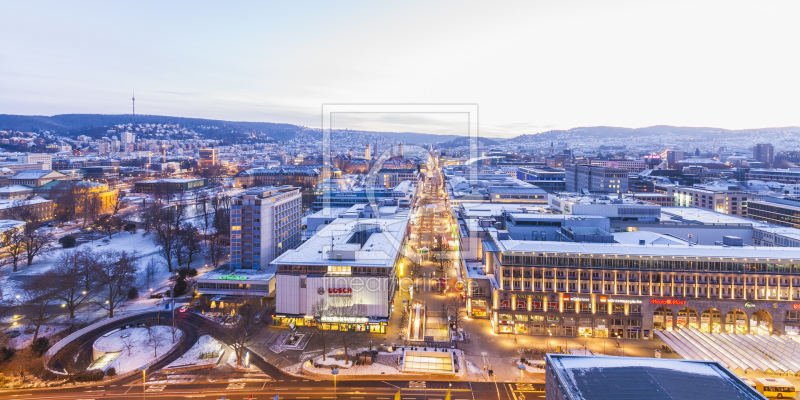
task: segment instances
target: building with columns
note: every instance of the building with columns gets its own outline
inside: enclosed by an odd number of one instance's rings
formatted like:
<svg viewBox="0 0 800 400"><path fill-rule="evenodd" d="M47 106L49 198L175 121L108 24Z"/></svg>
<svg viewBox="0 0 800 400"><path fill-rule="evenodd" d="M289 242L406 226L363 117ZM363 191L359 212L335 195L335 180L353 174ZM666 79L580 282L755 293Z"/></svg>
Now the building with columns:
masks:
<svg viewBox="0 0 800 400"><path fill-rule="evenodd" d="M671 330L690 325L703 331L763 334L779 333L800 334L800 249L792 248L738 246L712 246L676 244L582 243L512 240L505 231L491 231L482 242L484 273L496 282L492 291L489 317L495 333L651 339L655 329ZM474 313L471 297L467 292L467 309L471 316L480 317ZM478 305L477 314L485 313L486 306Z"/></svg>

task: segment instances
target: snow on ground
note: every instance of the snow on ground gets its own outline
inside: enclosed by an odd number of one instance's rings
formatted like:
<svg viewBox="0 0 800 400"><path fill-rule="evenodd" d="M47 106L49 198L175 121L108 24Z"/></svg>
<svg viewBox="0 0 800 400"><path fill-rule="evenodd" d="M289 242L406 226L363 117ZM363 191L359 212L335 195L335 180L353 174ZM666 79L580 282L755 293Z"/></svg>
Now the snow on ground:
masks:
<svg viewBox="0 0 800 400"><path fill-rule="evenodd" d="M222 352L222 344L218 341L209 335L202 335L198 340L198 342L180 358L168 365L165 369L184 367L208 365L217 363ZM212 357L210 353L214 353L215 351L217 353L217 357ZM201 355L205 355L207 355L205 359L201 359Z"/></svg>
<svg viewBox="0 0 800 400"><path fill-rule="evenodd" d="M7 332L18 332L20 336L12 337L17 333L9 334L8 337L8 341L6 345L17 349L21 349L30 346L33 340L35 325L15 325L8 329ZM40 327L38 337L49 337L59 333L70 328L70 325L53 325L44 325ZM51 345L55 343L51 338L50 343Z"/></svg>
<svg viewBox="0 0 800 400"><path fill-rule="evenodd" d="M183 332L177 329L174 342L171 327L167 326L152 326L151 330L154 337L162 343L157 348L153 346L147 328L130 328L117 331L110 335L99 338L93 345L93 349L100 351L120 351L119 356L108 366L116 368L117 374L122 374L139 368L168 353L179 344ZM130 340L132 345L130 352L124 344L126 340Z"/></svg>

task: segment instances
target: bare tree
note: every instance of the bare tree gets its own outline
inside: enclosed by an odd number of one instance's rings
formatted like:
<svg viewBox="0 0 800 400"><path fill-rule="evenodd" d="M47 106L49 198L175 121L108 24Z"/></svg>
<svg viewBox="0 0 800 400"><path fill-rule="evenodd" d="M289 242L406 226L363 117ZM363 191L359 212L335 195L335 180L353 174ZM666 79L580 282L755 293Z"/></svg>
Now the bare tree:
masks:
<svg viewBox="0 0 800 400"><path fill-rule="evenodd" d="M94 284L87 289L82 275L84 267L84 263L89 260L84 259L81 252L73 251L75 252L63 252L58 258L52 271L53 280L52 284L55 290L56 299L62 301L66 308L69 310L70 318L75 318L75 314L77 309L91 298L93 294Z"/></svg>
<svg viewBox="0 0 800 400"><path fill-rule="evenodd" d="M178 233L169 222L160 222L155 225L155 234L154 241L159 247L158 253L164 260L169 272L172 272L176 261L177 248L179 247L179 237Z"/></svg>
<svg viewBox="0 0 800 400"><path fill-rule="evenodd" d="M22 289L20 305L26 320L35 327L33 339L35 341L38 337L41 326L54 317L50 307L56 300L56 291L53 286L53 281L54 277L50 272L45 274L37 275L23 284Z"/></svg>
<svg viewBox="0 0 800 400"><path fill-rule="evenodd" d="M53 234L49 231L43 228L38 228L38 224L28 223L23 231L23 234L25 242L25 249L28 266L32 265L34 258L38 255L43 255L52 249L52 244L54 240ZM31 224L30 228L27 227Z"/></svg>
<svg viewBox="0 0 800 400"><path fill-rule="evenodd" d="M328 316L328 308L326 300L323 298L312 304L312 316L314 316L320 325L319 328L320 328L316 334L320 341L322 346L323 361L326 361L327 349L327 343L333 331L324 328L328 328L324 324L323 319Z"/></svg>
<svg viewBox="0 0 800 400"><path fill-rule="evenodd" d="M99 298L98 305L109 311L109 318L114 317L114 311L126 298L128 288L135 283L135 253L131 253L124 251L105 251L96 254L95 259L97 263L97 280L101 289L101 295Z"/></svg>
<svg viewBox="0 0 800 400"><path fill-rule="evenodd" d="M18 265L21 258L25 251L25 245L26 243L24 233L24 228L17 228L9 231L3 235L3 244L2 249L3 257L8 259L13 265L13 272L18 272Z"/></svg>
<svg viewBox="0 0 800 400"><path fill-rule="evenodd" d="M468 314L467 310L464 306L460 296L457 296L447 301L443 306L447 313L448 318L448 322L454 324L457 332L460 327L461 323L467 318Z"/></svg>
<svg viewBox="0 0 800 400"><path fill-rule="evenodd" d="M218 320L217 328L221 336L225 338L227 343L233 348L237 358L237 365L241 367L245 348L247 342L251 336L256 325L255 320L255 315L263 311L258 308L249 304L243 304L239 306L234 306L235 317L229 321L222 319Z"/></svg>
<svg viewBox="0 0 800 400"><path fill-rule="evenodd" d="M128 350L128 356L132 355L131 354L131 349L133 348L135 344L133 338L131 334L122 334L120 338L124 348Z"/></svg>
<svg viewBox="0 0 800 400"><path fill-rule="evenodd" d="M164 339L161 335L156 332L155 326L148 326L148 342L154 349L154 357L158 356L157 350L164 344Z"/></svg>
<svg viewBox="0 0 800 400"><path fill-rule="evenodd" d="M209 203L210 200L206 192L202 192L197 196L195 204L196 213L202 217L202 224L204 240L207 240L208 236L208 231L211 225L211 215L210 213L211 209Z"/></svg>
<svg viewBox="0 0 800 400"><path fill-rule="evenodd" d="M127 205L127 203L124 199L125 195L125 191L122 191L118 192L114 199L112 206L112 214L115 215L122 209Z"/></svg>
<svg viewBox="0 0 800 400"><path fill-rule="evenodd" d="M186 222L183 226L180 232L181 250L183 253L183 259L186 263L186 267L191 267L191 263L199 254L202 250L201 243L201 237L197 228Z"/></svg>
<svg viewBox="0 0 800 400"><path fill-rule="evenodd" d="M208 241L205 249L204 253L206 257L212 265L215 268L220 265L227 255L228 253L228 249L227 244L222 236L216 235L212 235Z"/></svg>
<svg viewBox="0 0 800 400"><path fill-rule="evenodd" d="M349 356L348 349L356 339L356 323L349 322L352 318L363 317L366 313L366 307L362 304L353 303L353 298L349 296L332 297L328 302L328 313L336 319L339 323L339 329L336 331L343 347L346 358L349 360Z"/></svg>
<svg viewBox="0 0 800 400"><path fill-rule="evenodd" d="M158 268L158 264L156 260L151 258L148 262L145 267L144 274L144 281L147 288L151 288L152 284L155 282L155 278Z"/></svg>

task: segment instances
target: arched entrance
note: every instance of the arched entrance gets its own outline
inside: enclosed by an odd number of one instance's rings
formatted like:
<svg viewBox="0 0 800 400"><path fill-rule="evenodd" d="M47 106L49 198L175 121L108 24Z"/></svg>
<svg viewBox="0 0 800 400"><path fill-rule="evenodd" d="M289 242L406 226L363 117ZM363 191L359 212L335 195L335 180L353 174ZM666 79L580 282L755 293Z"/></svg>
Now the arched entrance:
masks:
<svg viewBox="0 0 800 400"><path fill-rule="evenodd" d="M654 311L653 316L653 323L654 329L658 329L672 331L673 329L673 323L674 313L669 307L661 306Z"/></svg>
<svg viewBox="0 0 800 400"><path fill-rule="evenodd" d="M772 333L773 326L773 322L772 317L767 311L763 310L758 310L753 313L750 318L750 333L754 334L769 335Z"/></svg>
<svg viewBox="0 0 800 400"><path fill-rule="evenodd" d="M723 320L721 313L718 309L712 308L706 310L701 314L700 325L700 331L707 333L721 333L721 329Z"/></svg>
<svg viewBox="0 0 800 400"><path fill-rule="evenodd" d="M738 309L734 309L727 313L725 319L726 326L725 327L726 333L744 334L748 333L747 318L747 314L743 311Z"/></svg>
<svg viewBox="0 0 800 400"><path fill-rule="evenodd" d="M686 307L679 311L676 323L676 327L691 326L689 327L699 328L698 319L698 315L697 311L692 308Z"/></svg>

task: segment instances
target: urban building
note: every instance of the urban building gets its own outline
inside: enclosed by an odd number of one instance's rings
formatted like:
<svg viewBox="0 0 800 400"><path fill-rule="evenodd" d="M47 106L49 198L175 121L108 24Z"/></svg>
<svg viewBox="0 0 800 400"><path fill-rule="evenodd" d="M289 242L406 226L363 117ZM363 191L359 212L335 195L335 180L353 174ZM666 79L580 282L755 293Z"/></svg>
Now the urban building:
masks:
<svg viewBox="0 0 800 400"><path fill-rule="evenodd" d="M214 148L207 148L205 149L199 149L199 155L198 166L201 168L206 168L217 165L219 161L218 160L219 155L218 153L218 149Z"/></svg>
<svg viewBox="0 0 800 400"><path fill-rule="evenodd" d="M675 204L674 197L666 194L658 193L634 193L630 196L635 200L642 201L658 205L664 207L673 207Z"/></svg>
<svg viewBox="0 0 800 400"><path fill-rule="evenodd" d="M66 180L70 178L67 175L53 170L26 170L15 175L10 178L11 185L24 185L33 188L37 188L43 186L48 183L57 180Z"/></svg>
<svg viewBox="0 0 800 400"><path fill-rule="evenodd" d="M772 144L767 143L765 144L756 144L753 149L753 159L764 164L764 165L769 167L773 166L774 162L774 148Z"/></svg>
<svg viewBox="0 0 800 400"><path fill-rule="evenodd" d="M724 184L720 185L699 185L691 187L685 186L668 186L668 194L673 196L677 207L693 207L702 208L726 214L743 216L747 216L748 204L751 199L758 198L757 194L746 192L742 190L741 186L730 184Z"/></svg>
<svg viewBox="0 0 800 400"><path fill-rule="evenodd" d="M667 150L667 168L672 169L678 169L678 162L684 158L684 152L681 150Z"/></svg>
<svg viewBox="0 0 800 400"><path fill-rule="evenodd" d="M783 168L779 169L771 168L752 168L747 171L746 176L746 180L758 180L770 182L775 182L787 184L800 184L800 168Z"/></svg>
<svg viewBox="0 0 800 400"><path fill-rule="evenodd" d="M42 170L52 170L52 154L28 153L19 157L20 163L25 164L42 164Z"/></svg>
<svg viewBox="0 0 800 400"><path fill-rule="evenodd" d="M629 184L628 179L629 172L623 169L581 164L568 164L565 168L565 186L567 191L577 193L585 191L597 193L627 193Z"/></svg>
<svg viewBox="0 0 800 400"><path fill-rule="evenodd" d="M314 236L296 249L287 251L272 262L276 272L276 308L274 319L275 324L314 325L321 329L369 331L375 333L385 333L397 291L398 277L404 276L402 251L405 247L410 209L393 205L360 205L351 207L349 216L338 218L326 225Z"/></svg>
<svg viewBox="0 0 800 400"><path fill-rule="evenodd" d="M381 168L376 174L375 179L376 177L375 185L381 185L388 188L395 187L402 182L407 181L411 181L415 183L419 182L420 176L419 171L415 168Z"/></svg>
<svg viewBox="0 0 800 400"><path fill-rule="evenodd" d="M657 221L661 214L661 207L653 203L642 201L632 197L619 195L613 196L596 195L592 196L582 196L571 193L550 194L549 203L551 208L563 214L603 216L612 220L625 221Z"/></svg>
<svg viewBox="0 0 800 400"><path fill-rule="evenodd" d="M592 160L591 165L613 168L625 170L632 173L638 173L648 168L647 163L643 160L631 160L625 159L623 160Z"/></svg>
<svg viewBox="0 0 800 400"><path fill-rule="evenodd" d="M29 187L21 185L11 185L9 186L0 187L0 200L23 200L28 198L33 195L33 189Z"/></svg>
<svg viewBox="0 0 800 400"><path fill-rule="evenodd" d="M206 184L206 180L202 178L166 178L164 179L160 179L140 182L136 182L134 185L135 192L140 193L177 193L196 189L204 187Z"/></svg>
<svg viewBox="0 0 800 400"><path fill-rule="evenodd" d="M299 188L287 186L269 187L253 189L233 199L231 207L231 255L230 264L232 269L264 269L278 256L300 244L301 196Z"/></svg>
<svg viewBox="0 0 800 400"><path fill-rule="evenodd" d="M309 166L281 166L277 168L253 168L238 173L235 177L236 186L245 188L261 186L277 186L288 185L305 188L312 188L326 179L330 177L330 172L326 173L324 168L316 168Z"/></svg>
<svg viewBox="0 0 800 400"><path fill-rule="evenodd" d="M512 240L503 231L493 231L483 243L485 273L493 276L497 286L492 298L492 326L496 333L650 339L654 329L672 330L688 324L704 332L717 332L765 334L784 333L800 334L800 312L792 311L800 308L800 265L793 261L800 259L800 250L791 248L764 248L744 246L715 246L644 243L579 243ZM472 307L468 297L467 310Z"/></svg>
<svg viewBox="0 0 800 400"><path fill-rule="evenodd" d="M33 221L44 222L52 220L54 216L54 202L40 197L36 197L28 200L4 200L0 201L0 215L5 219L14 219L14 216L25 215Z"/></svg>
<svg viewBox="0 0 800 400"><path fill-rule="evenodd" d="M376 203L385 200L397 200L401 206L411 206L422 184L412 181L405 181L392 188L388 188L381 186L357 186L350 189L342 190L330 190L319 194L312 204L312 211L318 211L328 208L348 208L356 204Z"/></svg>
<svg viewBox="0 0 800 400"><path fill-rule="evenodd" d="M584 355L546 354L545 359L545 400L587 400L628 399L657 397L661 399L705 400L709 397L732 400L761 400L766 399L755 388L745 382L719 362L661 358L603 357ZM700 388L711 388L704 391Z"/></svg>
<svg viewBox="0 0 800 400"><path fill-rule="evenodd" d="M748 204L748 217L760 221L788 227L800 228L800 197L763 197L759 200L751 200Z"/></svg>
<svg viewBox="0 0 800 400"><path fill-rule="evenodd" d="M565 173L563 169L548 167L529 168L519 167L516 173L516 178L536 186L549 193L561 192L565 191Z"/></svg>

